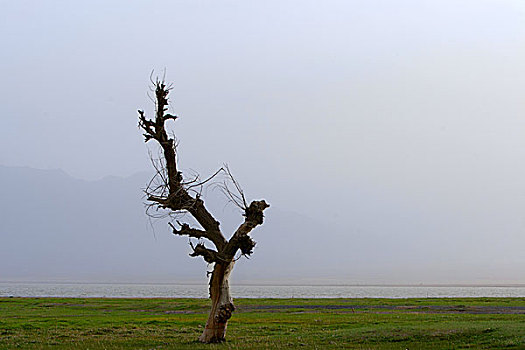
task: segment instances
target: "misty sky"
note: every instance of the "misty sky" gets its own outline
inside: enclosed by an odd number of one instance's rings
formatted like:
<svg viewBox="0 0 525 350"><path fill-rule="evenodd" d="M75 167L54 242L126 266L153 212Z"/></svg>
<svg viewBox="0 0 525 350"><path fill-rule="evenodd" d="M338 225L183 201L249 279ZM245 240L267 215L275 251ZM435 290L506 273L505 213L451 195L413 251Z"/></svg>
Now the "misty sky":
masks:
<svg viewBox="0 0 525 350"><path fill-rule="evenodd" d="M484 280L512 270L505 280L525 283L522 272L525 268L525 6L523 0L266 1L0 1L0 93L2 129L0 165L63 170L79 179L96 180L109 175L126 176L150 169L147 150L137 126L137 109L144 109L151 115L153 106L146 94L152 69L175 83L171 98L174 113L181 116L174 128L180 143L180 168L208 174L227 162L251 198L266 198L273 206L307 215L359 234L398 238L418 250L435 252L437 266L444 261L494 269ZM331 235L320 228L320 238L330 240ZM372 260L392 253L378 250Z"/></svg>

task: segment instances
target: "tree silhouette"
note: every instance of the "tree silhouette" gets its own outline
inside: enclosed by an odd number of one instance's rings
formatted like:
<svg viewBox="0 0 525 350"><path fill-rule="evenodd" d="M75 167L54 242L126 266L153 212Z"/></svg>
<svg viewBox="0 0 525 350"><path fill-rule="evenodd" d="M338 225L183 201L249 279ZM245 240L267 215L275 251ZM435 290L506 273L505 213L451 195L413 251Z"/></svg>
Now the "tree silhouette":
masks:
<svg viewBox="0 0 525 350"><path fill-rule="evenodd" d="M198 175L186 180L177 167L177 145L174 134L168 135L166 125L168 121L175 121L178 117L168 113L168 96L171 89L163 80L156 80L153 84L155 108L155 119L148 119L143 111L139 110L139 124L146 142L153 140L160 146L160 155L158 159L151 157L156 173L145 189L149 214L154 216L153 212L168 213L173 222L168 223L175 235L186 236L200 240L195 244L190 243L192 250L191 257L200 256L213 267L209 281L209 289L212 306L205 328L199 340L206 343L220 342L224 340L227 323L235 309L229 288L229 277L236 260L235 256L239 250L244 255L252 254L255 243L249 234L255 227L263 223L263 211L270 206L263 200L254 200L248 206L243 191L227 167L222 168L209 178L201 181ZM244 220L228 240L221 230L219 223L206 207L201 195L203 186L211 184L219 173L225 174L226 180L218 185L231 201L243 210ZM175 219L184 213L189 213L201 227L194 227ZM214 248L206 247L206 241L212 244Z"/></svg>

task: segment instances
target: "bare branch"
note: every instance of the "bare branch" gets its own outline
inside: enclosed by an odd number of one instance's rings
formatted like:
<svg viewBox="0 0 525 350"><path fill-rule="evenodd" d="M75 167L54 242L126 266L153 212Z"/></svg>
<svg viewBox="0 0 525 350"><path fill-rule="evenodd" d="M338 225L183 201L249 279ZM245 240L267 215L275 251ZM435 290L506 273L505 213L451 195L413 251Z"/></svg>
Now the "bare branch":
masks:
<svg viewBox="0 0 525 350"><path fill-rule="evenodd" d="M190 245L193 250L193 252L189 254L189 255L193 257L202 256L205 261L209 263L217 263L228 262L226 259L222 258L218 252L214 250L205 247L204 243L199 243L194 246L190 241Z"/></svg>
<svg viewBox="0 0 525 350"><path fill-rule="evenodd" d="M182 235L180 236L186 235L190 237L197 238L208 238L207 233L206 231L193 228L192 228L186 223L182 223L177 220L177 224L181 227L177 230L175 226L170 222L168 222L168 225L172 228L173 232L173 234L178 235Z"/></svg>
<svg viewBox="0 0 525 350"><path fill-rule="evenodd" d="M224 164L223 168L222 168L227 178L221 183L216 184L216 187L227 197L229 201L242 210L245 211L248 206L246 200L244 193L240 185L231 172L227 164ZM233 184L234 189L230 189L229 183Z"/></svg>
<svg viewBox="0 0 525 350"><path fill-rule="evenodd" d="M191 186L186 186L187 191L188 190L192 188L202 186L207 183L213 179L221 172L225 171L225 169L221 167L220 169L219 169L212 175L205 180L201 182L193 184L189 185ZM195 181L198 180L198 175L195 179ZM191 184L189 183L185 183L185 185L187 184Z"/></svg>
<svg viewBox="0 0 525 350"><path fill-rule="evenodd" d="M164 116L164 121L166 121L170 119L175 120L179 117L171 114L167 114L165 115Z"/></svg>
<svg viewBox="0 0 525 350"><path fill-rule="evenodd" d="M255 227L263 223L264 216L263 211L270 206L263 200L258 201L252 201L250 205L245 211L244 216L245 216L245 220L239 227L229 241L224 250L225 256L234 257L238 249L241 249L242 253L247 255L251 254L252 250L255 245L255 243L248 235Z"/></svg>
<svg viewBox="0 0 525 350"><path fill-rule="evenodd" d="M162 151L162 155L157 160L151 157L156 173L146 188L145 192L148 199L156 209L169 209L176 212L186 211L190 213L202 227L210 240L214 243L217 249L222 249L227 243L219 228L219 223L206 208L200 197L200 193L192 189L201 187L216 176L221 170L202 182L198 182L198 177L188 184L183 182L182 173L177 170L177 158L175 137L169 137L165 127L165 121L178 119L174 114L165 114L168 109L168 96L172 86L166 84L164 80L157 80L153 83L154 87L156 111L154 120L147 119L143 111L139 111L139 125L145 132L144 136L146 141L153 139L157 142ZM188 191L196 194L194 198Z"/></svg>

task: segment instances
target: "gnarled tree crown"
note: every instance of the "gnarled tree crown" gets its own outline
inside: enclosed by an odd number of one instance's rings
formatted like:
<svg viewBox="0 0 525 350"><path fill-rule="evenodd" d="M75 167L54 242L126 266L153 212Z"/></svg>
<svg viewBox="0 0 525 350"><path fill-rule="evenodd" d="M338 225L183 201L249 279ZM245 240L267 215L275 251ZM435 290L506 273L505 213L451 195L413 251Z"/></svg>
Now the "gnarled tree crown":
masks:
<svg viewBox="0 0 525 350"><path fill-rule="evenodd" d="M169 101L168 96L171 89L164 81L157 80L154 84L155 101L156 109L154 119L148 119L144 111L139 110L139 126L142 130L146 142L153 140L160 146L163 159L156 168L157 174L162 180L160 185L154 188L150 186L146 189L147 200L157 208L166 209L175 212L187 212L196 220L201 227L195 228L186 223L179 222L169 223L175 235L187 236L191 238L205 239L213 244L213 248L206 247L202 241L195 245L191 244L193 252L189 256L201 256L207 263L229 263L233 261L236 254L240 249L242 254L249 255L253 252L255 243L249 234L255 227L263 223L264 211L270 205L263 200L253 201L247 206L242 191L227 168L220 168L211 178L221 172L225 172L232 180L240 195L240 197L226 190L227 194L234 196L233 200L242 198L240 206L244 212L244 221L228 240L220 229L220 224L209 211L199 193L191 190L197 186L201 186L210 179L199 183L196 179L185 182L183 174L177 169L177 146L174 136L170 137L166 128L166 123L170 120L174 121L179 118L174 115L167 113Z"/></svg>

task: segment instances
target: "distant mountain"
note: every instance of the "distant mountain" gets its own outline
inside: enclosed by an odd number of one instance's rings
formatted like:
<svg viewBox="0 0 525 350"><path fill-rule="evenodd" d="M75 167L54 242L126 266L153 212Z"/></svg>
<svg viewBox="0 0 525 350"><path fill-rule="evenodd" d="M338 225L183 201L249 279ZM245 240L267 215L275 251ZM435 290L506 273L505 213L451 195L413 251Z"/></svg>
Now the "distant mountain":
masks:
<svg viewBox="0 0 525 350"><path fill-rule="evenodd" d="M150 176L144 172L127 178L109 177L96 181L86 181L75 179L60 170L41 170L29 168L0 166L1 195L0 210L2 217L0 224L0 280L130 281L193 282L205 280L206 263L199 258L188 258L189 249L187 237L175 237L169 231L165 220L161 219L151 222L144 212L142 189ZM272 207L268 210L266 223L251 234L258 243L251 259L242 258L235 267L234 280L251 282L308 281L318 278L333 270L345 249L332 241L323 238L327 231L336 232L327 225L297 213ZM225 232L231 233L242 220L241 211L226 205L218 192L208 190L206 203L220 221Z"/></svg>
<svg viewBox="0 0 525 350"><path fill-rule="evenodd" d="M59 170L41 170L29 168L0 166L0 281L79 281L205 283L207 265L201 258L189 258L188 238L171 235L166 219L150 221L144 211L142 189L149 178L148 173L139 173L127 178L107 177L97 181L78 180ZM241 258L236 265L232 278L235 283L324 283L524 283L521 272L525 264L520 248L503 240L496 240L489 246L486 240L469 238L474 236L454 236L449 221L438 221L441 213L425 212L424 208L394 207L388 202L363 198L348 199L347 217L340 217L336 224L321 216L312 217L280 206L269 198L265 198L272 205L266 212L265 224L251 232L257 244L251 259ZM243 220L239 209L230 206L218 191L209 190L203 194L207 205L221 223L224 233L229 236ZM497 253L505 249L506 254Z"/></svg>

